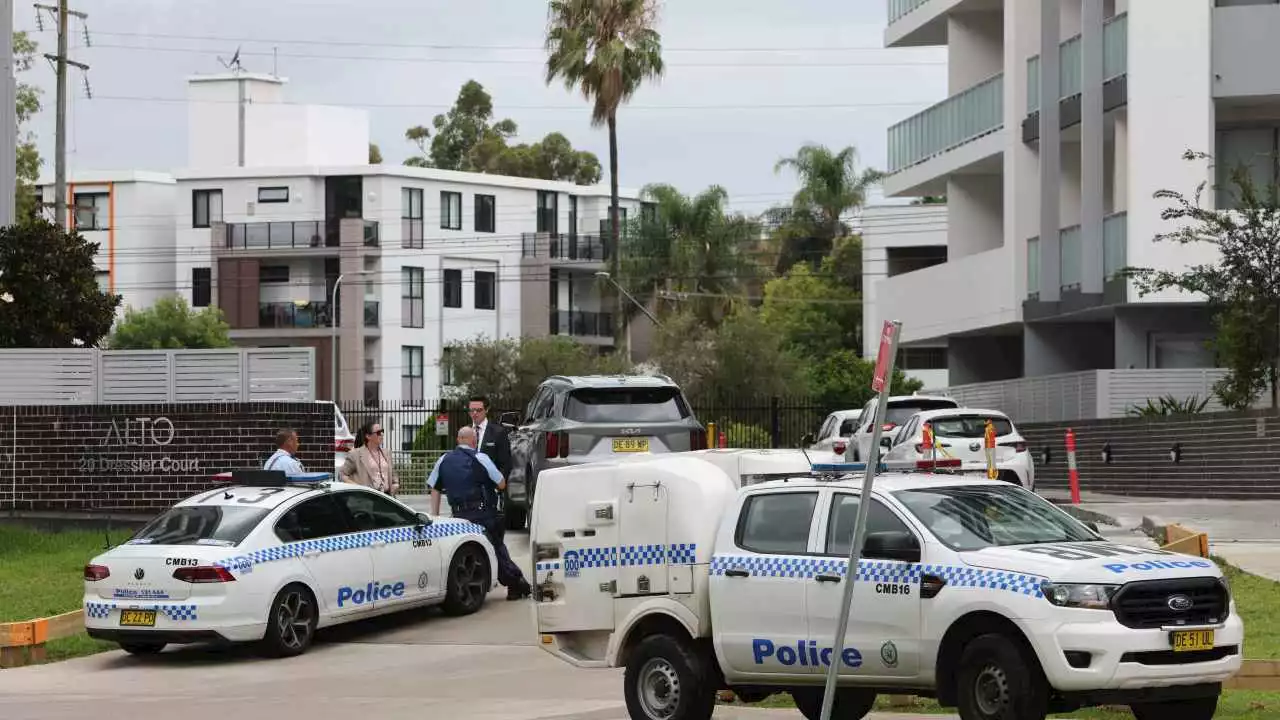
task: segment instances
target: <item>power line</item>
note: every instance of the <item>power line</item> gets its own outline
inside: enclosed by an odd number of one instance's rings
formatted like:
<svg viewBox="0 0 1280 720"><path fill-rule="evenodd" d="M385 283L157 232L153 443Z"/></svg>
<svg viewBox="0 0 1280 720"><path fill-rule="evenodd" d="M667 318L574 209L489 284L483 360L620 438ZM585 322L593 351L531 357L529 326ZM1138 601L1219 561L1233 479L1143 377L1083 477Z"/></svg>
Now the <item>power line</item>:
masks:
<svg viewBox="0 0 1280 720"><path fill-rule="evenodd" d="M82 23L88 18L85 13L68 9L68 0L58 0L57 6L35 4L38 22L42 22L40 11L47 11L53 16L57 30L57 54L44 54L54 64L56 76L55 166L55 223L60 228L65 228L67 223L66 206L66 121L68 96L67 87L67 66L74 66L87 73L89 65L68 58L68 26L69 16L77 17ZM85 84L86 94L92 96L86 75ZM88 40L87 27L84 34Z"/></svg>

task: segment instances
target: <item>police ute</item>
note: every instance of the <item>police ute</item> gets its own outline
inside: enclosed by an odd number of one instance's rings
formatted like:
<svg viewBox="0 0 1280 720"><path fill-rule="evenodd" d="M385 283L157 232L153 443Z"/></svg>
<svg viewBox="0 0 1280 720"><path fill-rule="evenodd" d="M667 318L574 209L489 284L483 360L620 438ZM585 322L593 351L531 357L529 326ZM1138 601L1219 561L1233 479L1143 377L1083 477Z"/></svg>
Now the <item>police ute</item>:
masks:
<svg viewBox="0 0 1280 720"><path fill-rule="evenodd" d="M834 643L865 466L833 463L763 482L743 482L704 458L674 455L642 461L625 460L549 470L541 475L530 528L535 577L534 615L541 648L579 667L624 667L624 699L634 720L703 720L711 717L718 689L730 689L748 703L788 692L805 718L819 719L827 672L836 663L839 678L832 718L854 720L870 712L878 694L932 696L967 720L1043 720L1047 715L1096 705L1128 705L1138 720L1207 720L1214 715L1222 684L1240 669L1244 632L1226 581L1215 563L1202 558L1108 542L1093 528L1019 485L950 472L925 461L878 468L842 651Z"/></svg>
<svg viewBox="0 0 1280 720"><path fill-rule="evenodd" d="M496 556L481 527L470 522L421 514L389 496L363 486L333 480L331 473L287 475L279 471L251 470L217 475L226 484L188 498L156 517L128 541L94 558L84 569L84 619L89 636L115 642L132 655L158 653L169 643L220 642L257 642L268 655L300 655L311 645L317 628L422 606L441 605L447 614L464 615L477 612L496 583Z"/></svg>

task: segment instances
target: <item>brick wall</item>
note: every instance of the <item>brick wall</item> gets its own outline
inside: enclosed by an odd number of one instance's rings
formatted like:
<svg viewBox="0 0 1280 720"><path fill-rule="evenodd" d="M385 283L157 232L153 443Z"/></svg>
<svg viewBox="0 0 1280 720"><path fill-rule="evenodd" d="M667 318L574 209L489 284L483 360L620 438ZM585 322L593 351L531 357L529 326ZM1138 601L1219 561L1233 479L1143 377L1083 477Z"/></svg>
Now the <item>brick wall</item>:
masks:
<svg viewBox="0 0 1280 720"><path fill-rule="evenodd" d="M1268 411L1240 413L1220 413L1171 418L1133 418L1025 425L1019 427L1035 457L1038 489L1068 487L1065 436L1066 427L1074 429L1077 447L1077 465L1083 490L1139 496L1188 497L1236 499L1267 498L1280 499L1280 418ZM1181 462L1171 462L1170 449L1176 443L1181 447ZM1111 463L1104 463L1101 451L1110 444ZM1051 450L1051 461L1046 465L1041 454L1046 446Z"/></svg>
<svg viewBox="0 0 1280 720"><path fill-rule="evenodd" d="M299 458L309 470L333 472L333 406L315 403L256 402L232 404L96 405L24 406L0 407L0 510L151 513L211 486L210 475L234 469L258 467L274 449L274 433L281 427L291 427L298 431L301 443Z"/></svg>

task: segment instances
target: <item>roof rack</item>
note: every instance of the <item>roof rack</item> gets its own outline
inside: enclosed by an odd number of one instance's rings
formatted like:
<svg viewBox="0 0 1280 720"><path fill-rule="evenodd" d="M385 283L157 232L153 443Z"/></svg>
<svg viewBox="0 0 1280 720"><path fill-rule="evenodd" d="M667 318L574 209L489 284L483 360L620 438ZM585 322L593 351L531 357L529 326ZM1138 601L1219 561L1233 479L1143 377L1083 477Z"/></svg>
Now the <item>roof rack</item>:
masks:
<svg viewBox="0 0 1280 720"><path fill-rule="evenodd" d="M249 487L300 487L317 488L334 480L334 474L325 472L310 472L298 474L289 474L279 470L243 469L214 474L213 478L219 485L233 485Z"/></svg>

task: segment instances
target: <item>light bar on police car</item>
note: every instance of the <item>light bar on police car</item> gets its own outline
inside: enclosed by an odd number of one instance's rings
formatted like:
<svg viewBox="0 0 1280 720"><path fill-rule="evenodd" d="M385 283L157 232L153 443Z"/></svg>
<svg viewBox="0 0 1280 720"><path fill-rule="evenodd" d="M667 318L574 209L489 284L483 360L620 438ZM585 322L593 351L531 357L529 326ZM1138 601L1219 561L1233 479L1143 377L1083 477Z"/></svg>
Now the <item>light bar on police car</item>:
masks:
<svg viewBox="0 0 1280 720"><path fill-rule="evenodd" d="M959 458L946 458L935 460L898 461L880 462L877 467L877 472L882 472L890 470L925 470L936 469L959 468L963 465ZM812 465L812 471L816 473L842 473L865 472L868 463L858 462L850 462L848 463L816 463Z"/></svg>
<svg viewBox="0 0 1280 720"><path fill-rule="evenodd" d="M289 474L279 470L266 470L250 469L229 471L215 474L212 477L215 482L257 486L279 486L319 484L334 480L334 474L327 472L309 472Z"/></svg>

